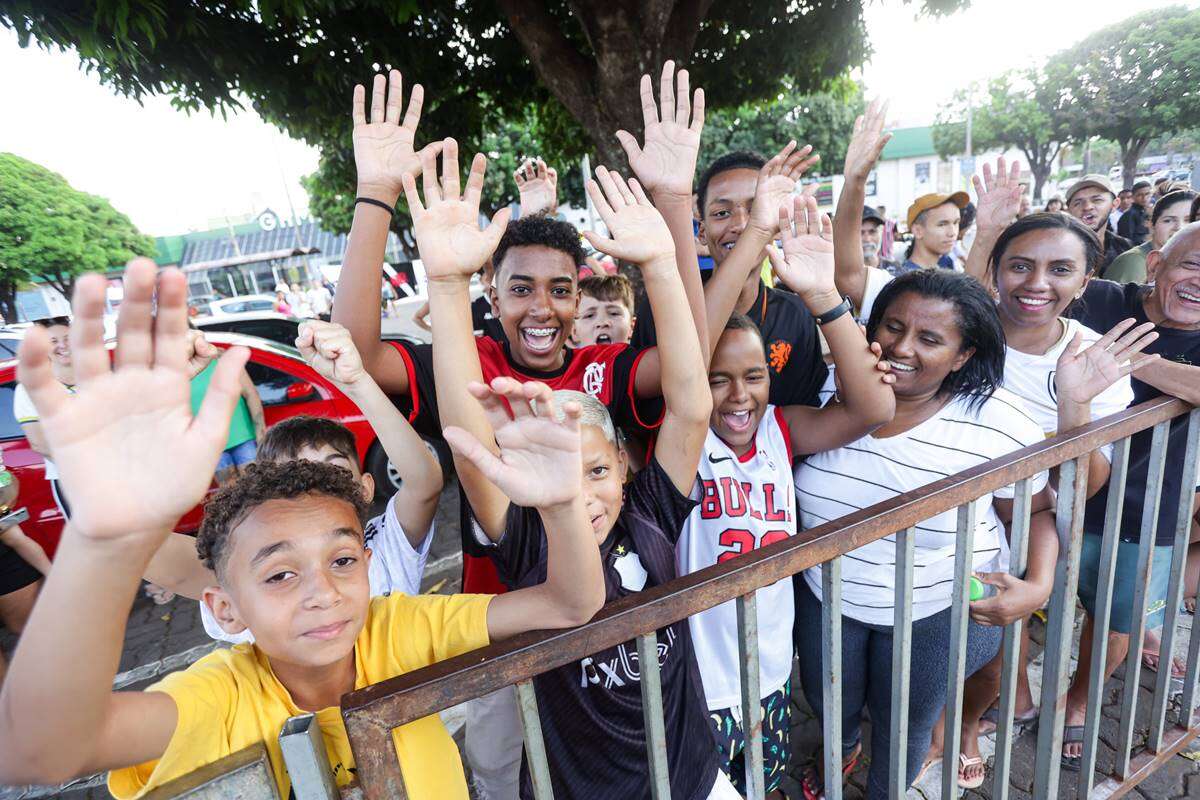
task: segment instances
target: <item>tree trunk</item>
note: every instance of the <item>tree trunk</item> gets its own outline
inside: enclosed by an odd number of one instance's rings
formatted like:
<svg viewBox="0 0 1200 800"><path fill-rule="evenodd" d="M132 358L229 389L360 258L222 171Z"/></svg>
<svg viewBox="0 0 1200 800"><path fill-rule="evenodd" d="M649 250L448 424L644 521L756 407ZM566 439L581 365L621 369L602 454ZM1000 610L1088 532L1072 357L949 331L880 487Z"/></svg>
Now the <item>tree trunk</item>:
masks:
<svg viewBox="0 0 1200 800"><path fill-rule="evenodd" d="M641 73L656 75L664 59L671 58L685 62L692 52L700 24L714 0L615 0L605 3L568 2L573 15L582 28L592 53L582 54L564 34L558 21L548 12L544 4L530 0L498 0L539 77L586 131L598 157L595 162L625 172L628 167L623 151L614 135L620 128L638 136L643 127L638 83Z"/></svg>
<svg viewBox="0 0 1200 800"><path fill-rule="evenodd" d="M1141 138L1137 139L1123 139L1119 142L1121 149L1121 158L1123 174L1123 189L1131 189L1136 179L1137 164L1148 142L1148 139Z"/></svg>

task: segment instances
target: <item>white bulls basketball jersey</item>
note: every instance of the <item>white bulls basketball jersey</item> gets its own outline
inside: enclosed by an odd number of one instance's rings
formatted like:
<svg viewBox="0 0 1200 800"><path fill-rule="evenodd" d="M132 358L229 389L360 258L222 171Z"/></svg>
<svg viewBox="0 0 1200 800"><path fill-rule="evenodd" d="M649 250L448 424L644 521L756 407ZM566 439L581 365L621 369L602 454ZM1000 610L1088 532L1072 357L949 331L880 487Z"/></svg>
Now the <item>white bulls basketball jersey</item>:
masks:
<svg viewBox="0 0 1200 800"><path fill-rule="evenodd" d="M796 513L791 461L790 433L779 409L769 404L756 431L752 448L741 458L710 429L707 435L691 497L699 502L686 521L676 548L678 574L688 574L796 534ZM689 618L692 637L709 710L727 709L741 704L738 645L735 601L730 601ZM763 698L783 687L791 673L794 607L791 579L785 579L757 591L758 638L760 663L760 693Z"/></svg>

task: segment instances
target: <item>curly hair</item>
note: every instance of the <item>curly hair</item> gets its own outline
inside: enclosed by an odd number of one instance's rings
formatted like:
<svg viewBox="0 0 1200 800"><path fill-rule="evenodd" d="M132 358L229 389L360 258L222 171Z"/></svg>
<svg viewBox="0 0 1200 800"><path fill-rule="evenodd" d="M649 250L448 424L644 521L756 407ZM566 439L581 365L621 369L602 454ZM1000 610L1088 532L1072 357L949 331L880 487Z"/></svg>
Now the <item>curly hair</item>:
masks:
<svg viewBox="0 0 1200 800"><path fill-rule="evenodd" d="M196 540L197 554L206 567L219 574L224 570L227 554L226 547L231 533L254 509L271 500L295 498L311 494L320 494L351 504L361 525L367 520L368 506L362 495L362 487L345 468L317 462L297 460L282 462L262 462L250 464L238 480L218 490L204 506L204 516Z"/></svg>
<svg viewBox="0 0 1200 800"><path fill-rule="evenodd" d="M492 260L498 274L502 268L505 256L510 249L521 246L541 246L562 252L569 256L577 268L585 263L585 255L578 232L574 226L568 222L552 218L543 213L522 217L509 224L494 253Z"/></svg>

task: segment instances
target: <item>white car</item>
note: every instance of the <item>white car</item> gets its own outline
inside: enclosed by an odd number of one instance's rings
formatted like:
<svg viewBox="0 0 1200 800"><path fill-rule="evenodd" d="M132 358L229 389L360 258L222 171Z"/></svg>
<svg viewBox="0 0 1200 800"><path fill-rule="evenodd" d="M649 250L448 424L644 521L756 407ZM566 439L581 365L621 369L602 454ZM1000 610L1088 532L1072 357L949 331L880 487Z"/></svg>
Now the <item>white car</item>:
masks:
<svg viewBox="0 0 1200 800"><path fill-rule="evenodd" d="M218 317L248 312L274 312L276 301L274 295L258 294L212 300L205 304L207 308L201 314L207 316Z"/></svg>

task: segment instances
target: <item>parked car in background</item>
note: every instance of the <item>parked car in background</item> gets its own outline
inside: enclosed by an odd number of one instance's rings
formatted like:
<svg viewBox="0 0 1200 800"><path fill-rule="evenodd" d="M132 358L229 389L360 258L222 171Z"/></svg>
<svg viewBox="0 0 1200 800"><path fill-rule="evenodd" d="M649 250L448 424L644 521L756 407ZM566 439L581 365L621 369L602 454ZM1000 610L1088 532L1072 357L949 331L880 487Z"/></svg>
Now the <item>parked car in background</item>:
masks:
<svg viewBox="0 0 1200 800"><path fill-rule="evenodd" d="M299 325L305 320L271 311L248 311L193 319L193 325L206 334L220 332L226 332L258 337L291 347L297 338Z"/></svg>
<svg viewBox="0 0 1200 800"><path fill-rule="evenodd" d="M215 331L205 336L221 350L238 344L248 347L251 356L245 368L259 392L268 426L287 418L304 414L332 418L347 426L354 434L359 458L364 470L375 476L378 500L390 497L399 487L400 482L373 430L355 405L332 384L309 367L294 347L259 338ZM17 384L15 359L0 362L0 450L3 454L3 462L20 480L21 492L15 507L27 509L30 519L21 524L26 533L41 543L52 557L60 539L64 521L50 493L50 487L44 476L44 459L31 448L13 414L13 396ZM193 532L198 529L203 512L198 506L185 514L176 529L183 532ZM443 445L427 441L426 446L438 456L445 471L451 463L448 452Z"/></svg>
<svg viewBox="0 0 1200 800"><path fill-rule="evenodd" d="M274 312L276 301L274 295L259 294L217 299L207 301L207 316L218 317L247 312Z"/></svg>

